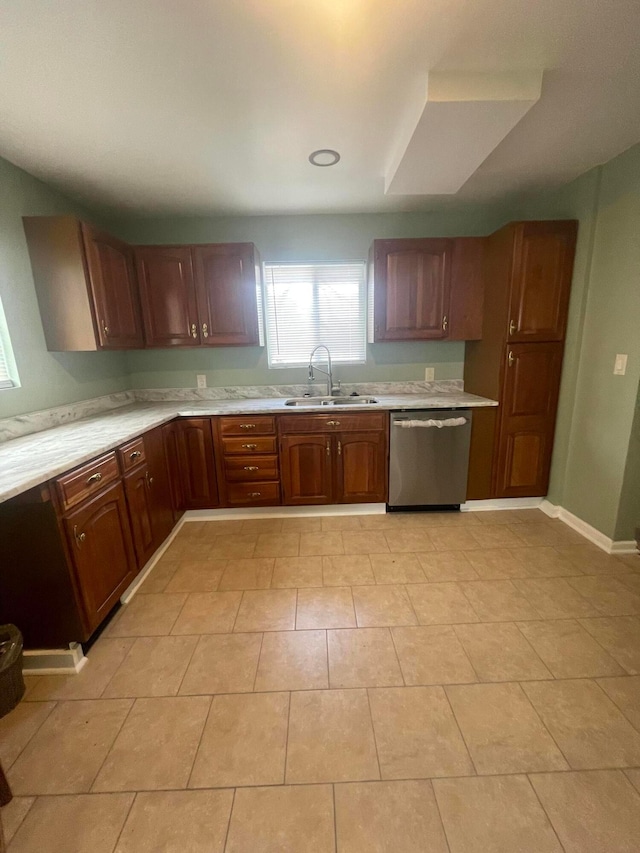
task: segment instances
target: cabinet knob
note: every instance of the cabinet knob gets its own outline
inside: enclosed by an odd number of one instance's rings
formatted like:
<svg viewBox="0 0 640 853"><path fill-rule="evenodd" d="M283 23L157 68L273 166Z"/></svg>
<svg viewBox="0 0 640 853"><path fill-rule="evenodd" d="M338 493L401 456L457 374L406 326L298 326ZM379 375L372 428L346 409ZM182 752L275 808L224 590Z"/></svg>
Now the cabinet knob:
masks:
<svg viewBox="0 0 640 853"><path fill-rule="evenodd" d="M515 359L512 351L509 351L508 356L508 366L511 367L513 366Z"/></svg>
<svg viewBox="0 0 640 853"><path fill-rule="evenodd" d="M103 320L103 331L106 337L107 336L108 336L110 332L109 328Z"/></svg>
<svg viewBox="0 0 640 853"><path fill-rule="evenodd" d="M259 470L259 466L244 466L244 470L249 471L257 471Z"/></svg>
<svg viewBox="0 0 640 853"><path fill-rule="evenodd" d="M73 532L77 547L80 548L82 544L86 539L86 533L82 532L78 534L78 529L77 525L74 525Z"/></svg>
<svg viewBox="0 0 640 853"><path fill-rule="evenodd" d="M248 423L244 424L240 424L240 428L243 429L252 429L256 428L256 424L254 423Z"/></svg>
<svg viewBox="0 0 640 853"><path fill-rule="evenodd" d="M516 324L514 320L510 320L509 327L509 335L513 335L516 330Z"/></svg>
<svg viewBox="0 0 640 853"><path fill-rule="evenodd" d="M442 321L442 327L443 331L446 331L448 327L448 319L447 315L444 315Z"/></svg>
<svg viewBox="0 0 640 853"><path fill-rule="evenodd" d="M195 339L196 339L198 335L196 323L192 323L191 326L191 336Z"/></svg>
<svg viewBox="0 0 640 853"><path fill-rule="evenodd" d="M134 460L138 458L142 455L141 451L132 451L130 454L130 460Z"/></svg>
<svg viewBox="0 0 640 853"><path fill-rule="evenodd" d="M203 323L202 328L202 334L204 338L208 338L208 325L205 323Z"/></svg>
<svg viewBox="0 0 640 853"><path fill-rule="evenodd" d="M338 426L340 425L340 421L330 420L326 422L327 427L328 426Z"/></svg>
<svg viewBox="0 0 640 853"><path fill-rule="evenodd" d="M261 492L257 491L255 492L250 492L248 493L248 497L259 497L261 496Z"/></svg>
<svg viewBox="0 0 640 853"><path fill-rule="evenodd" d="M101 472L97 472L87 478L86 482L87 486L93 483L101 481L102 477L103 476Z"/></svg>

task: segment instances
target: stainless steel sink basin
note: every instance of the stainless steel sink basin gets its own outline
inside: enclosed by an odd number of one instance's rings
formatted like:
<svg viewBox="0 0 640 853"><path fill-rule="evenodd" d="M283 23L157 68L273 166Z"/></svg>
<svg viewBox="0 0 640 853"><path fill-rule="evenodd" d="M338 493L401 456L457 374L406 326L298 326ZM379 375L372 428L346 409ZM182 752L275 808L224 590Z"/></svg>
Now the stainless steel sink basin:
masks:
<svg viewBox="0 0 640 853"><path fill-rule="evenodd" d="M374 404L378 402L374 397L366 396L360 396L356 397L308 397L294 398L286 400L284 405L288 406L303 407L332 406L350 406L357 405Z"/></svg>

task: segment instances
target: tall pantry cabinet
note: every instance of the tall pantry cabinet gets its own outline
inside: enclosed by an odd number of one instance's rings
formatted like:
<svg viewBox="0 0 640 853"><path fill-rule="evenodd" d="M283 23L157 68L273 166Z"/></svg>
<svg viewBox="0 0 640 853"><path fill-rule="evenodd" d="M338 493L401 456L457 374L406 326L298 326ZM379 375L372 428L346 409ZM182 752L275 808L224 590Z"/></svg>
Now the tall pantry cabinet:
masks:
<svg viewBox="0 0 640 853"><path fill-rule="evenodd" d="M485 288L482 340L467 342L464 378L466 391L499 400L498 409L477 409L474 413L467 499L543 496L547 493L552 451L577 229L576 221L513 222L486 239L484 280Z"/></svg>

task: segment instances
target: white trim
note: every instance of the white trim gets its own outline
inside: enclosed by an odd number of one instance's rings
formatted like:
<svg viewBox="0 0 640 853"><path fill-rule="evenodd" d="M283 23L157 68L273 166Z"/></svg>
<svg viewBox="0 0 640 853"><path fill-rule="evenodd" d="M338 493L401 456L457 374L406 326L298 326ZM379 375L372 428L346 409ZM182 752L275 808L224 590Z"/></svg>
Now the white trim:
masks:
<svg viewBox="0 0 640 853"><path fill-rule="evenodd" d="M144 567L121 596L120 601L123 604L127 604L133 597L142 584L173 541L187 519L184 514L176 524L168 538L163 543L156 551Z"/></svg>
<svg viewBox="0 0 640 853"><path fill-rule="evenodd" d="M364 515L386 514L386 505L382 503L361 504L322 505L306 506L235 508L196 510L186 511L183 522L192 522L212 520L236 520L260 518L313 517L317 516Z"/></svg>
<svg viewBox="0 0 640 853"><path fill-rule="evenodd" d="M53 675L76 674L86 665L88 658L84 656L81 644L73 641L67 649L49 649L27 650L23 651L23 673L27 675Z"/></svg>
<svg viewBox="0 0 640 853"><path fill-rule="evenodd" d="M509 498L467 501L459 507L462 512L475 511L514 510L533 508L541 508L542 499L539 497L531 497L529 498Z"/></svg>
<svg viewBox="0 0 640 853"><path fill-rule="evenodd" d="M637 549L635 541L629 540L615 541L608 537L600 531L563 507L552 504L545 499L540 507L542 511L552 518L557 518L608 554L616 554L635 553Z"/></svg>

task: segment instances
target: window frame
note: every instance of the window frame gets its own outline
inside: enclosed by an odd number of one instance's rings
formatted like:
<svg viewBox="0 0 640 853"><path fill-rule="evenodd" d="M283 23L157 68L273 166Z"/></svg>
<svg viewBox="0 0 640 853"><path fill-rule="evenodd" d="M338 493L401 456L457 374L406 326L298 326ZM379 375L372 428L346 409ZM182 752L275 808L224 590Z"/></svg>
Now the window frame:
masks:
<svg viewBox="0 0 640 853"><path fill-rule="evenodd" d="M0 295L0 365L4 364L6 371L6 378L2 378L2 373L0 373L0 392L19 388L20 384L17 366L1 297Z"/></svg>
<svg viewBox="0 0 640 853"><path fill-rule="evenodd" d="M361 330L362 358L343 359L331 352L332 362L339 365L366 365L368 356L368 307L369 297L367 283L367 261L362 259L315 261L308 260L302 261L262 262L262 292L265 346L267 350L268 368L276 370L304 368L308 367L308 358L303 361L272 362L272 329L271 312L274 300L270 298L268 282L270 268L287 267L321 267L352 266L361 268L361 277L358 283L359 308L361 316ZM314 327L314 339L310 344L309 352L318 344L326 344L319 338L321 318L320 310L314 310L311 315ZM314 276L312 301L318 307L318 288L321 283Z"/></svg>

